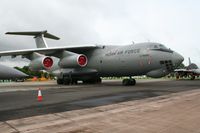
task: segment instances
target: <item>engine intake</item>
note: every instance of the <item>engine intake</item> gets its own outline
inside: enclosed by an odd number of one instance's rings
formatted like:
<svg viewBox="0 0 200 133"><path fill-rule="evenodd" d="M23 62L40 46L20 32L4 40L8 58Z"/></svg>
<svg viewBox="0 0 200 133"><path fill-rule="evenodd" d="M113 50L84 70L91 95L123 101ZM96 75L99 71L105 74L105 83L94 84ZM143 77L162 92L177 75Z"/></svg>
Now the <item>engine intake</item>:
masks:
<svg viewBox="0 0 200 133"><path fill-rule="evenodd" d="M44 67L48 69L52 67L53 66L53 62L52 58L48 57L47 57L43 59L43 63Z"/></svg>
<svg viewBox="0 0 200 133"><path fill-rule="evenodd" d="M85 67L87 65L88 61L87 57L85 55L81 54L82 55L77 54L73 54L73 55L68 56L61 59L59 63L59 66L62 68L70 68Z"/></svg>
<svg viewBox="0 0 200 133"><path fill-rule="evenodd" d="M79 61L77 61L80 66L83 67L87 65L87 57L84 55L80 55L77 60Z"/></svg>
<svg viewBox="0 0 200 133"><path fill-rule="evenodd" d="M53 65L53 59L51 57L47 57L45 56L43 57L39 57L31 61L30 65L29 66L30 70L35 71L43 70L47 70L51 69L51 68Z"/></svg>

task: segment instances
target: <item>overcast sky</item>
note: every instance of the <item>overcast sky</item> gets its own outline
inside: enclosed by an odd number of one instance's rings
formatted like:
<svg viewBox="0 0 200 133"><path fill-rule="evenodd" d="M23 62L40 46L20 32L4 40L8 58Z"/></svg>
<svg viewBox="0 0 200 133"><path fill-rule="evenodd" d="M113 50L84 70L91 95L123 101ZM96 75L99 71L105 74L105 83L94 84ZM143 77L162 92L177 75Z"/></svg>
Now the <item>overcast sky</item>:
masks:
<svg viewBox="0 0 200 133"><path fill-rule="evenodd" d="M31 37L13 36L4 35L5 32L10 31L28 31L45 30L60 37L62 39L58 41L47 40L49 46L61 46L83 44L118 44L122 45L129 44L133 41L137 43L138 42L152 41L162 43L168 47L182 54L185 58L184 64L188 66L188 57L191 57L192 62L197 63L200 67L200 49L199 45L200 31L200 0L120 0L0 0L0 46L0 50L9 50L33 48L36 48L34 41ZM20 65L20 66L24 65L23 60L16 63L13 63L14 59L9 60L7 59L1 59L1 63L13 66Z"/></svg>

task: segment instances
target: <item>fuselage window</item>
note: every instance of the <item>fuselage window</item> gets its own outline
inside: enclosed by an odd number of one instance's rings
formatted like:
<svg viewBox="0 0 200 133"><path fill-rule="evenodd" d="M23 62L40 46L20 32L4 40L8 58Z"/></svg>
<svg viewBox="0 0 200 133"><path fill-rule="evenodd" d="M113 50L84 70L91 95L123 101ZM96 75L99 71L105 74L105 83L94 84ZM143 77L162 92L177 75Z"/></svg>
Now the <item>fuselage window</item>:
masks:
<svg viewBox="0 0 200 133"><path fill-rule="evenodd" d="M154 45L154 49L158 49L158 46L156 45Z"/></svg>
<svg viewBox="0 0 200 133"><path fill-rule="evenodd" d="M164 61L160 61L160 64L164 64Z"/></svg>

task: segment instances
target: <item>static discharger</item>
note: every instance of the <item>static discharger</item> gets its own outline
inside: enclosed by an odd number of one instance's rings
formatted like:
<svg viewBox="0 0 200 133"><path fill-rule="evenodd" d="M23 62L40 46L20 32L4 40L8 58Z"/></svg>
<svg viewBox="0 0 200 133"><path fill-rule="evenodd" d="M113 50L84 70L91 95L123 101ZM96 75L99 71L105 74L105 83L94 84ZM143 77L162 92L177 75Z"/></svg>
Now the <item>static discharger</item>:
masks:
<svg viewBox="0 0 200 133"><path fill-rule="evenodd" d="M38 90L38 95L37 99L40 103L42 100L42 95L40 87Z"/></svg>

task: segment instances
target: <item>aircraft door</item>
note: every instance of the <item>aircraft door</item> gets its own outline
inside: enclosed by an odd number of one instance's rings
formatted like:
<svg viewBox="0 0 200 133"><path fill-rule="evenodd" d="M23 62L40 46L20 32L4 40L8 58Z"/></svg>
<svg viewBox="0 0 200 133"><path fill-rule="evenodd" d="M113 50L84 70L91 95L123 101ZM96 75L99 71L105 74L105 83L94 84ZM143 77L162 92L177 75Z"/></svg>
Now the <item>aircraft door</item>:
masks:
<svg viewBox="0 0 200 133"><path fill-rule="evenodd" d="M152 62L152 58L150 54L148 49L144 50L143 50L140 55L139 66L141 67L145 67L149 66Z"/></svg>

